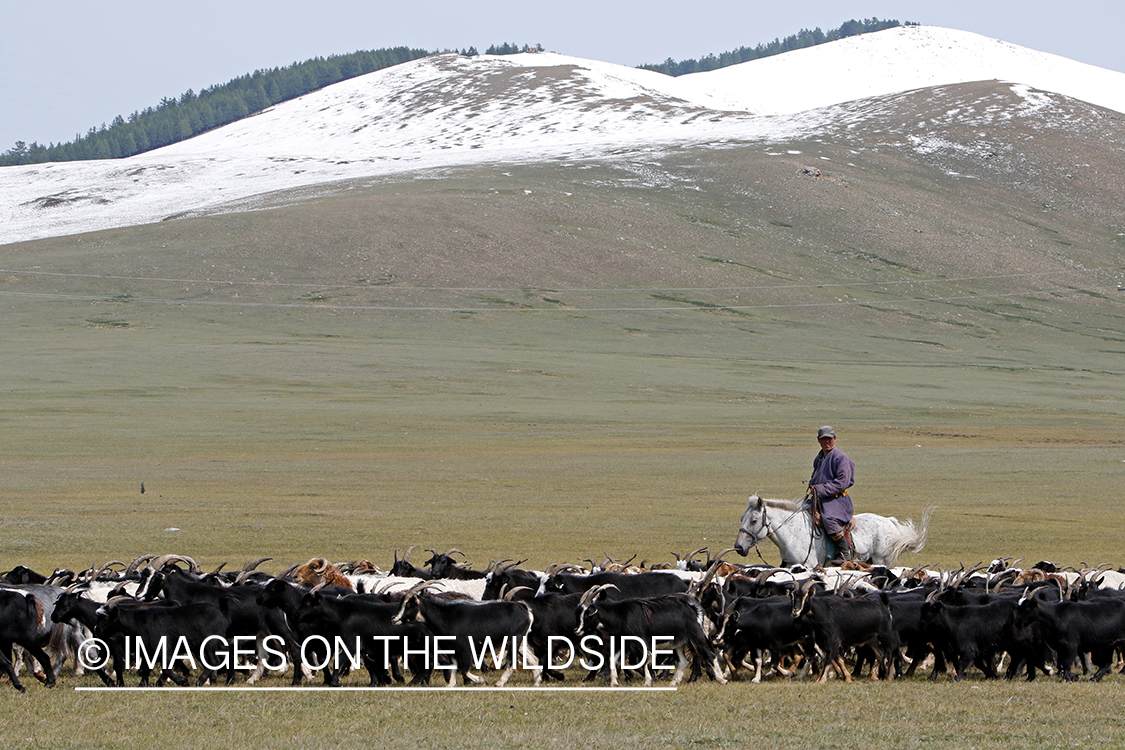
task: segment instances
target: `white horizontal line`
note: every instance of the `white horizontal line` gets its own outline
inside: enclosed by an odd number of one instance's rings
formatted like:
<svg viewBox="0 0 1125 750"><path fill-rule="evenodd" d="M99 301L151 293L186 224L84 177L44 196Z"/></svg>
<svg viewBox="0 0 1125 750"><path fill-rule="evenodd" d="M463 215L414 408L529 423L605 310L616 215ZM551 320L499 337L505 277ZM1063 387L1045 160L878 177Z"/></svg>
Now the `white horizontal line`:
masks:
<svg viewBox="0 0 1125 750"><path fill-rule="evenodd" d="M469 692L600 692L676 692L678 688L672 687L520 687L467 686L463 688L433 687L406 687L402 686L368 687L242 687L235 686L193 687L168 686L164 687L94 687L75 687L74 691L101 692L256 692L269 691L292 692L362 692L366 691L379 692L393 691L406 692L427 692L438 691L447 693L452 691Z"/></svg>

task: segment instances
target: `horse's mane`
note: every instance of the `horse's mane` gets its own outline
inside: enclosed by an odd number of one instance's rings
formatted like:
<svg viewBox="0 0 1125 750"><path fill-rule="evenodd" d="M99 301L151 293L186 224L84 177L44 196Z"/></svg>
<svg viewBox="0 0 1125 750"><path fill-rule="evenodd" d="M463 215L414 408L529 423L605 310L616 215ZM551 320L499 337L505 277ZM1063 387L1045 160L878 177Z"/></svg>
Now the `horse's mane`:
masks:
<svg viewBox="0 0 1125 750"><path fill-rule="evenodd" d="M758 497L768 508L775 508L791 512L795 512L801 509L804 502L803 498L790 499L776 498L766 498Z"/></svg>

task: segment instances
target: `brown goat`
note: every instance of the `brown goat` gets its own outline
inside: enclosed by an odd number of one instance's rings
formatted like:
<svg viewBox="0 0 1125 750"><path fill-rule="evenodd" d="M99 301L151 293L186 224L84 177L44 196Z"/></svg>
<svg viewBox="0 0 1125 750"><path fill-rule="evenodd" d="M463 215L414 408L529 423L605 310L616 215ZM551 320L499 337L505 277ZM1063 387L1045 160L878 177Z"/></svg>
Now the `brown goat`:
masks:
<svg viewBox="0 0 1125 750"><path fill-rule="evenodd" d="M330 586L339 586L353 590L354 588L349 580L339 571L337 567L324 558L314 558L293 570L293 577L298 583L306 585L315 585L323 583Z"/></svg>

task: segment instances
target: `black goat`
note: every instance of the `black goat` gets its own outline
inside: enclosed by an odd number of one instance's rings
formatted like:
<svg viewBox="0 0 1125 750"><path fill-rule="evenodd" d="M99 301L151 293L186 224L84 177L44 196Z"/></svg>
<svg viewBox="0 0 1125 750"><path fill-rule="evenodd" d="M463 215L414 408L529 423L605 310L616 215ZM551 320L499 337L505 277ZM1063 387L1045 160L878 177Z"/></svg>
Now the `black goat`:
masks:
<svg viewBox="0 0 1125 750"><path fill-rule="evenodd" d="M369 673L371 686L390 684L391 679L387 671L388 667L398 682L405 681L398 662L404 661L413 674L412 684L429 684L431 669L416 655L425 650L428 631L418 622L395 624L391 621L401 608L398 602L390 603L377 600L377 595L340 597L322 595L316 588L303 596L294 614L295 620L300 623L304 634L319 636L334 645L337 641L347 647L354 643L359 644L359 652ZM404 652L407 648L413 656L414 661L406 661Z"/></svg>
<svg viewBox="0 0 1125 750"><path fill-rule="evenodd" d="M792 599L788 595L763 598L741 597L734 600L724 614L719 635L725 649L725 655L734 675L748 654L753 654L755 675L751 682L758 683L762 680L764 654L769 652L772 662L772 669L785 674L780 662L783 655L798 655L802 653L800 646L807 640L810 634L807 622L794 617L792 611Z"/></svg>
<svg viewBox="0 0 1125 750"><path fill-rule="evenodd" d="M433 582L425 582L414 587L407 592L393 622L399 624L413 619L424 624L434 638L449 640L454 661L449 673L449 687L456 686L458 673L466 680L481 683L482 679L470 671L475 662L481 662L486 649L499 647L507 652L511 650L510 643L525 640L532 626L532 615L527 605L522 602L504 601L489 601L445 600L420 594L421 589ZM504 686L517 665L513 663L508 665L497 684ZM437 664L437 645L432 650L435 670L446 666Z"/></svg>
<svg viewBox="0 0 1125 750"><path fill-rule="evenodd" d="M17 677L11 658L12 645L17 644L23 648L37 660L44 674L43 682L48 686L55 686L55 675L49 658L40 645L39 631L45 619L42 606L32 595L18 591L0 588L0 666L9 677L14 687L22 693L26 690Z"/></svg>
<svg viewBox="0 0 1125 750"><path fill-rule="evenodd" d="M819 682L826 682L829 668L833 668L839 676L850 683L851 677L843 663L843 651L847 648L866 646L874 651L875 657L871 677L877 680L880 673L893 680L894 673L890 666L890 659L899 646L892 624L886 593L851 597L835 595L814 595L811 586L806 585L792 595L794 618L803 618L811 632L810 642L824 652L825 658Z"/></svg>
<svg viewBox="0 0 1125 750"><path fill-rule="evenodd" d="M131 652L136 663L142 687L149 685L149 676L153 668L159 665L158 687L168 678L181 685L187 684L186 679L177 676L173 670L172 656L179 654L186 647L185 655L204 666L197 683L201 685L216 678L216 667L223 655L218 652L227 645L225 635L230 622L216 605L204 602L185 604L169 603L135 603L124 601L110 601L97 611L106 618L102 627L109 638L125 641L127 655ZM228 664L232 656L228 652L226 656ZM139 652L143 646L144 656Z"/></svg>
<svg viewBox="0 0 1125 750"><path fill-rule="evenodd" d="M1097 671L1091 677L1091 681L1100 681L1111 667L1115 650L1125 645L1125 601L1107 598L1090 601L1077 601L1042 602L1033 597L1023 597L1018 602L1015 615L1016 625L1035 624L1044 643L1055 651L1062 679L1068 681L1077 679L1071 671L1072 664L1080 654L1088 652Z"/></svg>
<svg viewBox="0 0 1125 750"><path fill-rule="evenodd" d="M689 681L699 678L702 672L701 664L706 663L714 679L722 684L727 682L709 641L703 629L707 616L699 602L684 593L634 599L600 600L614 584L603 584L584 593L579 605L579 624L577 630L578 636L596 636L623 660L625 638L640 638L646 649L673 650L677 656L677 667L671 685L679 685L690 662L693 666ZM618 686L617 659L611 657L609 664L611 686ZM650 666L652 659L644 659L645 684L650 685L652 681ZM688 659L686 653L690 649L694 658L693 662Z"/></svg>

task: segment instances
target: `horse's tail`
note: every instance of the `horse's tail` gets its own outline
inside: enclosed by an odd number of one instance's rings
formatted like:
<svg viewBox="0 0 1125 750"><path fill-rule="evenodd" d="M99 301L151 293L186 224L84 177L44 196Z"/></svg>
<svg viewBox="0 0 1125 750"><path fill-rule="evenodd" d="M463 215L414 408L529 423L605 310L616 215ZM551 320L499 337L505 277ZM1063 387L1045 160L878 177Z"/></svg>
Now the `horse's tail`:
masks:
<svg viewBox="0 0 1125 750"><path fill-rule="evenodd" d="M893 565L899 556L906 552L918 553L923 550L928 530L928 525L933 512L937 506L930 506L924 512L921 522L921 529L916 528L913 521L909 519L905 522L901 522L894 518L890 519L896 523L898 533L888 546L886 553L887 565Z"/></svg>

